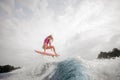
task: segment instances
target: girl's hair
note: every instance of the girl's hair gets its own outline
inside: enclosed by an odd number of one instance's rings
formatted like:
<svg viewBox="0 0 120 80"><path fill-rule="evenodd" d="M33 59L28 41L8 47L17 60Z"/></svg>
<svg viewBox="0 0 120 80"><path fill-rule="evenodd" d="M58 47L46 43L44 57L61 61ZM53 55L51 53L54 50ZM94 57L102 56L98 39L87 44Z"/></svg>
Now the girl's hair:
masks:
<svg viewBox="0 0 120 80"><path fill-rule="evenodd" d="M52 42L53 40L53 39L52 35L47 36L50 38L51 38Z"/></svg>

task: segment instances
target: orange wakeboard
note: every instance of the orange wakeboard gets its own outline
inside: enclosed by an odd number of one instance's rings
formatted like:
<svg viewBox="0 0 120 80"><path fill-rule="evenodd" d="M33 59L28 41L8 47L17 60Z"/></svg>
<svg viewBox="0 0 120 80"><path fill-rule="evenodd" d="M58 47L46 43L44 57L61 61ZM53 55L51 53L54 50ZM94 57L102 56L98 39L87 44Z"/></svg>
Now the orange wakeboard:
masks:
<svg viewBox="0 0 120 80"><path fill-rule="evenodd" d="M52 56L52 57L55 56L56 56L56 57L60 55L57 54L49 53L36 50L35 51L35 52L41 54L41 55Z"/></svg>

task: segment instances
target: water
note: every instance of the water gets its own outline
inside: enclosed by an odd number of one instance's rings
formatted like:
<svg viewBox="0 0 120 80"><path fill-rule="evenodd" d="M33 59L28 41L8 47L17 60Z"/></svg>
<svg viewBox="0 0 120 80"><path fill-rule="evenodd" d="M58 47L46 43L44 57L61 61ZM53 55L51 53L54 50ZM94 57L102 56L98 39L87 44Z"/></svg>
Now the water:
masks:
<svg viewBox="0 0 120 80"><path fill-rule="evenodd" d="M84 75L85 69L85 68L79 61L72 59L74 60L66 60L59 63L58 62L57 69L55 71L54 75L49 79L51 80L87 80L85 76L87 75L85 73Z"/></svg>
<svg viewBox="0 0 120 80"><path fill-rule="evenodd" d="M47 63L39 64L38 63L28 67L25 67L21 69L8 73L4 74L0 74L0 80L120 80L120 67L119 69L120 65L120 58L113 59L109 60L96 60L98 59L90 61L89 61L79 58L73 58L71 59L67 59L62 61L56 62L57 61Z"/></svg>

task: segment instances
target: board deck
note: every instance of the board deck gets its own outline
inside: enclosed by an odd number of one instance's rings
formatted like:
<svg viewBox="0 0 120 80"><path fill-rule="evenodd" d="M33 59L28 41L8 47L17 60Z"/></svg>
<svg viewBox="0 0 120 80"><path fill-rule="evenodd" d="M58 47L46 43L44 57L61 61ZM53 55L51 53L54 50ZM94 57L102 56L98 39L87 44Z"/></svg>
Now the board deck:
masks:
<svg viewBox="0 0 120 80"><path fill-rule="evenodd" d="M35 52L43 55L50 56L56 56L56 57L60 55L56 54L58 55L52 53L44 52L37 50L35 50Z"/></svg>

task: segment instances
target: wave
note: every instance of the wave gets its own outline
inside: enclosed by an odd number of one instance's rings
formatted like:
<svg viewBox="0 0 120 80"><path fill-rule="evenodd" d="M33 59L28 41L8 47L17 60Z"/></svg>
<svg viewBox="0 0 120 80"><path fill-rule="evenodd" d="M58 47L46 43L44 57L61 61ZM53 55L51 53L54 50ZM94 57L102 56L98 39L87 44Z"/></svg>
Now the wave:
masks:
<svg viewBox="0 0 120 80"><path fill-rule="evenodd" d="M78 61L74 59L69 59L71 60L66 60L59 63L58 64L54 74L50 79L51 80L86 80L86 76L84 72L85 72L85 67Z"/></svg>
<svg viewBox="0 0 120 80"><path fill-rule="evenodd" d="M120 80L120 58L105 60L98 60L98 59L90 61L85 60L81 58L74 58L70 59L67 59L62 61L56 62L57 61L45 63L41 64L42 63L36 64L31 65L33 66L25 67L24 68L8 73L4 74L0 74L0 80Z"/></svg>

